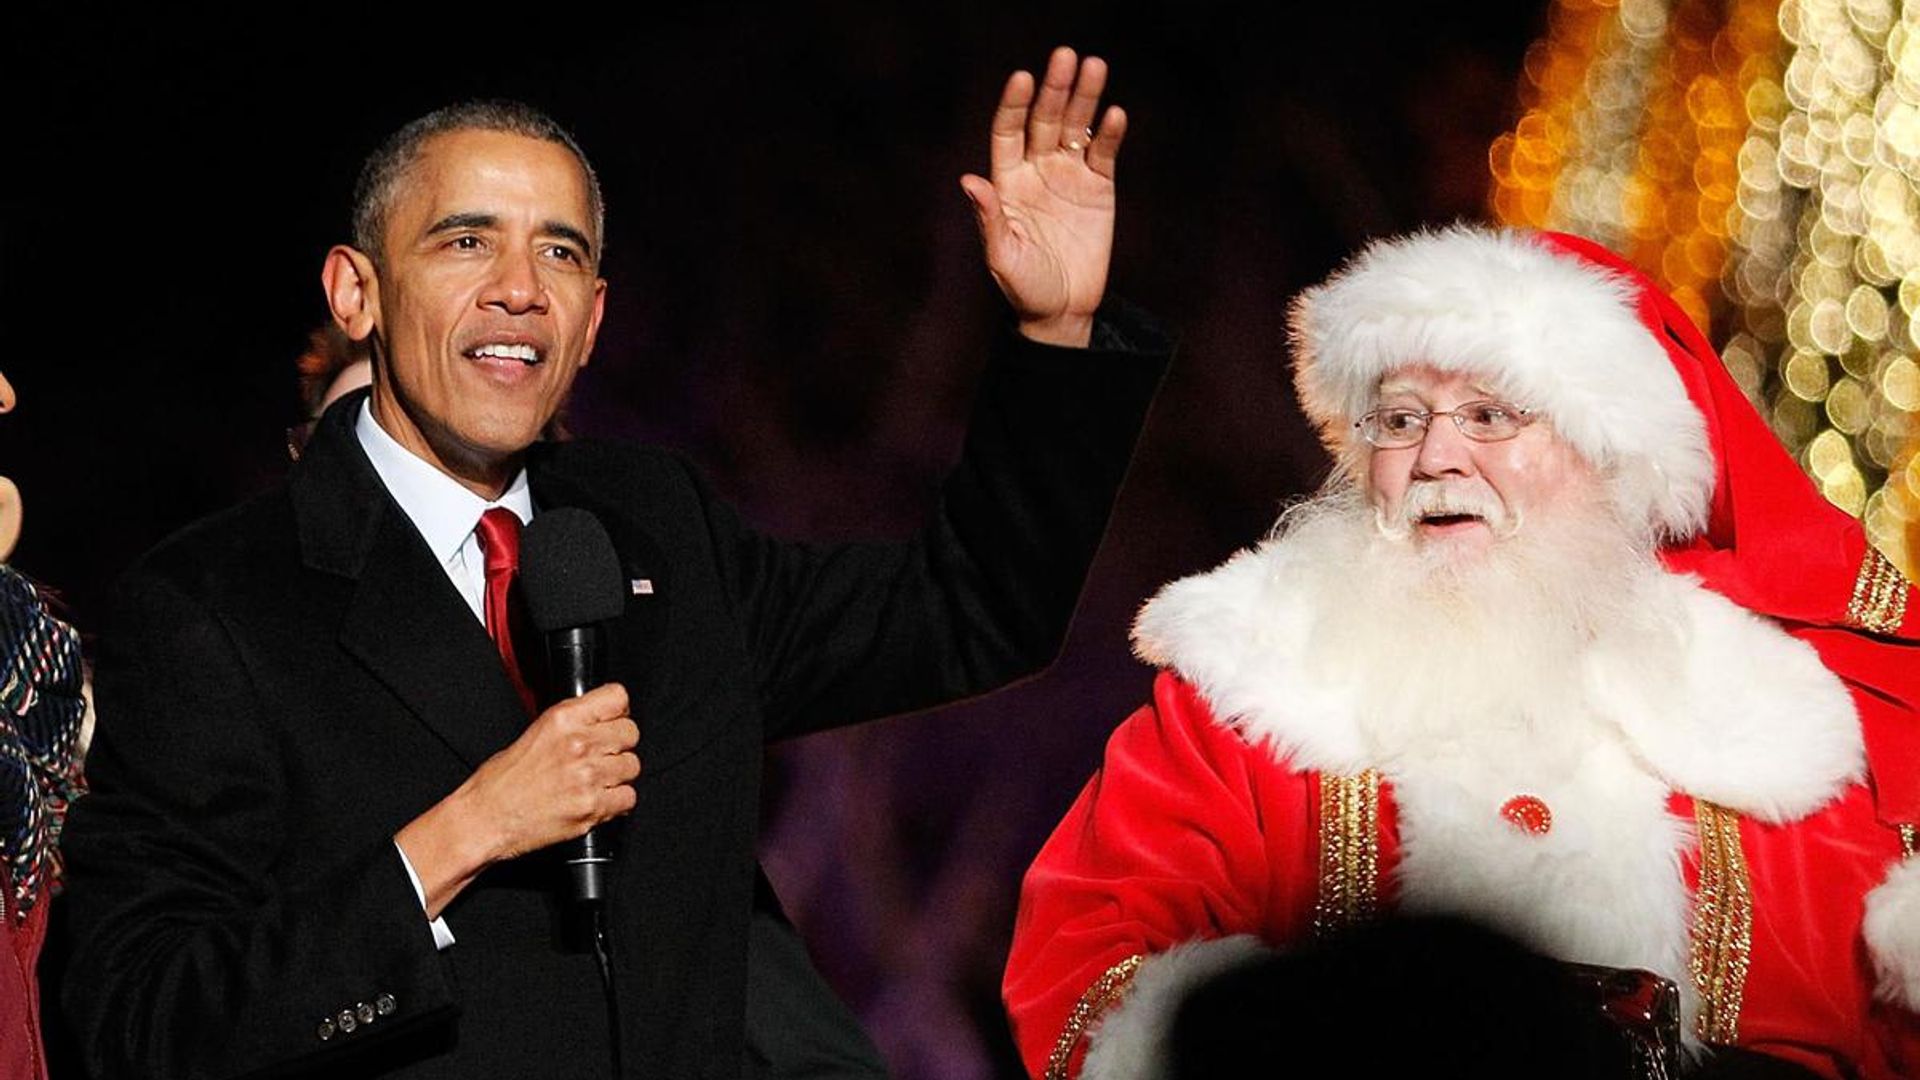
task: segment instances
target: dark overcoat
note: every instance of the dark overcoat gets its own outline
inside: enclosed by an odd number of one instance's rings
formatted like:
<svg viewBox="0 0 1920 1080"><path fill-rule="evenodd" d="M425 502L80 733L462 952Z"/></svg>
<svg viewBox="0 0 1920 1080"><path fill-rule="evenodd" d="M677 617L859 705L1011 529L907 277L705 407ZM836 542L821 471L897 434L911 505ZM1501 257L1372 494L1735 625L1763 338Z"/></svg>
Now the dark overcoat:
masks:
<svg viewBox="0 0 1920 1080"><path fill-rule="evenodd" d="M123 582L97 667L99 730L88 766L92 787L68 823L70 961L62 999L94 1075L156 1079L256 1075L605 1078L609 1031L594 960L566 934L551 852L491 867L444 912L458 943L438 952L391 837L523 731L527 721L484 630L370 467L352 431L358 397L331 409L285 486L188 528L145 557ZM742 1028L761 761L766 740L925 707L985 691L1044 665L1058 648L1167 352L1150 332L1102 323L1102 349L1058 350L1010 339L988 366L963 453L928 524L908 541L821 547L772 539L745 526L676 454L591 440L534 446L526 461L536 508L584 507L605 524L633 590L608 632L606 674L629 688L644 768L635 810L608 827L618 853L610 909L626 1074L651 1080L747 1073Z"/></svg>

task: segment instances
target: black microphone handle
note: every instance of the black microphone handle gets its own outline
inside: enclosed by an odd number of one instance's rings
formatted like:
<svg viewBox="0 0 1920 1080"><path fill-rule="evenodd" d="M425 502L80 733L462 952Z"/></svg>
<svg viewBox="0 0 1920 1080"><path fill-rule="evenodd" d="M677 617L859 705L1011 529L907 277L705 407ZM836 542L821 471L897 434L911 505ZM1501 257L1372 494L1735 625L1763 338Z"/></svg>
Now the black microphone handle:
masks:
<svg viewBox="0 0 1920 1080"><path fill-rule="evenodd" d="M596 686L598 637L597 626L587 625L552 631L547 635L550 658L557 688L562 698L579 696ZM607 895L607 871L612 859L608 843L591 828L583 836L569 843L566 858L572 898L579 903L602 903Z"/></svg>
<svg viewBox="0 0 1920 1080"><path fill-rule="evenodd" d="M549 651L555 683L556 701L583 695L597 684L597 661L598 627L590 624L551 631L547 634Z"/></svg>

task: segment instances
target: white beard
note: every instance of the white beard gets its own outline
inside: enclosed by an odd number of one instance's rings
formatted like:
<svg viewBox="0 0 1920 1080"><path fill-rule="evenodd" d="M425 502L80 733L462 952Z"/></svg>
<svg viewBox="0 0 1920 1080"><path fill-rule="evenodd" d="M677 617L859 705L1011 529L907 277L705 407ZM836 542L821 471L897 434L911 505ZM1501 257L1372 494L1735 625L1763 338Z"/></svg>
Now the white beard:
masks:
<svg viewBox="0 0 1920 1080"><path fill-rule="evenodd" d="M1599 642L1628 651L1630 665L1650 680L1679 679L1675 616L1644 609L1652 590L1637 586L1644 576L1663 574L1647 542L1637 541L1599 494L1536 512L1482 550L1416 539L1375 516L1356 493L1333 493L1293 509L1280 524L1284 545L1303 545L1314 621L1306 637L1305 665L1354 690L1355 719L1367 753L1393 785L1403 847L1398 880L1401 911L1476 917L1557 958L1654 970L1685 985L1686 899L1677 859L1689 829L1665 811L1667 786L1641 763L1586 681L1586 656ZM1544 799L1554 816L1546 835L1527 834L1499 816L1503 802L1522 793Z"/></svg>
<svg viewBox="0 0 1920 1080"><path fill-rule="evenodd" d="M1597 491L1581 490L1500 530L1478 550L1450 541L1420 542L1377 524L1364 499L1347 489L1325 494L1288 513L1274 538L1210 570L1169 584L1142 608L1134 627L1135 652L1146 662L1167 668L1203 695L1215 721L1271 755L1275 768L1350 775L1377 768L1389 782L1401 848L1390 887L1399 911L1476 917L1552 957L1656 971L1679 982L1687 1034L1699 1000L1687 975L1689 899L1679 862L1692 845L1692 823L1667 812L1669 792L1684 792L1770 824L1812 814L1863 775L1864 751L1852 696L1809 646L1688 577L1661 569L1645 531L1625 526ZM1552 811L1551 829L1535 836L1504 820L1501 806L1516 795L1536 795Z"/></svg>
<svg viewBox="0 0 1920 1080"><path fill-rule="evenodd" d="M1304 659L1332 680L1357 688L1357 712L1369 744L1383 762L1465 742L1492 752L1519 739L1535 747L1568 741L1573 726L1591 734L1591 723L1568 706L1583 696L1582 658L1595 642L1630 643L1650 678L1675 665L1674 621L1644 610L1644 577L1664 573L1647 542L1635 538L1602 495L1560 504L1521 523L1495 524L1498 537L1485 550L1471 551L1452 541L1419 542L1404 529L1380 522L1358 493L1337 490L1293 507L1277 530L1313 571L1301 585L1312 596L1306 607L1316 613Z"/></svg>

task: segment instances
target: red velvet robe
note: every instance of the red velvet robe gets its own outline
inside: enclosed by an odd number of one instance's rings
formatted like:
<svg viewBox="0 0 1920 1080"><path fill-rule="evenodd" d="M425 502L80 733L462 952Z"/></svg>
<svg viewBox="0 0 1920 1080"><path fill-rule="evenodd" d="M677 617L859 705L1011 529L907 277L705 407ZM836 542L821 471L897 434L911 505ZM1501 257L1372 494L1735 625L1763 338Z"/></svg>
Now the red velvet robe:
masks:
<svg viewBox="0 0 1920 1080"><path fill-rule="evenodd" d="M1293 768L1214 719L1203 698L1176 674L1161 674L1152 701L1117 729L1103 763L1028 871L1003 991L1023 1059L1032 1075L1042 1077L1078 1003L1110 969L1137 954L1153 956L1185 941L1249 933L1278 946L1309 936L1320 890L1321 776ZM1790 1059L1829 1077L1920 1077L1920 1017L1873 1000L1873 971L1860 932L1864 899L1902 855L1902 836L1876 819L1869 782L1851 785L1823 809L1790 824L1771 826L1741 817L1737 826L1751 902L1749 963L1732 1025L1736 1045ZM1376 822L1379 901L1391 907L1399 847L1391 789L1384 783ZM1683 862L1689 893L1699 888L1702 857L1697 845ZM1675 793L1668 809L1685 820L1694 816L1693 800ZM1084 1038L1074 1047L1069 1072L1077 1075Z"/></svg>

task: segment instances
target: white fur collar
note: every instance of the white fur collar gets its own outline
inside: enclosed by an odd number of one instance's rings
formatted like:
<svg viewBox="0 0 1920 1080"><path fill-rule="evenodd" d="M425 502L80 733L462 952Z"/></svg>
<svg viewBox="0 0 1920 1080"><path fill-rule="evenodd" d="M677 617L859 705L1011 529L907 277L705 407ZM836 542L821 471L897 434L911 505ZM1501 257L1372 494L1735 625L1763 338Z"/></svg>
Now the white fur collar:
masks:
<svg viewBox="0 0 1920 1080"><path fill-rule="evenodd" d="M1586 659L1584 676L1591 704L1602 710L1637 761L1672 788L1775 824L1810 815L1864 773L1864 753L1857 717L1847 690L1807 645L1683 575L1649 574L1645 603L1673 617L1683 653L1679 681L1658 683L1599 644ZM1303 768L1348 774L1381 765L1363 740L1352 687L1306 663L1306 645L1315 623L1304 582L1314 569L1282 538L1242 552L1215 569L1170 584L1143 607L1134 626L1135 651L1144 661L1173 669L1203 692L1220 721Z"/></svg>

